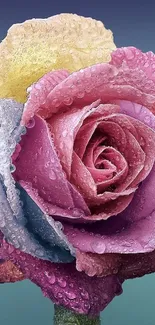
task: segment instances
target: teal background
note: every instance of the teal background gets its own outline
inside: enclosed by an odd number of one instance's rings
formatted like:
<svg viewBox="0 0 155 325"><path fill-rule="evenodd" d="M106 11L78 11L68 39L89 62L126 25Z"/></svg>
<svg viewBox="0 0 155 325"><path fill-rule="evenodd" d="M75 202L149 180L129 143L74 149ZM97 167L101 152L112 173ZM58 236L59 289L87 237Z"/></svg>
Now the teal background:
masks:
<svg viewBox="0 0 155 325"><path fill-rule="evenodd" d="M42 18L63 12L69 12L91 17L102 20L107 28L109 28L113 31L115 38L115 42L118 47L132 45L139 48L144 51L151 50L155 52L155 2L148 0L144 2L141 0L133 0L127 1L117 0L85 0L55 0L46 0L42 1L38 0L5 0L0 0L0 39L4 38L8 29L13 23L20 22L30 18ZM26 280L22 282L13 284L0 284L0 325L53 325L53 307L51 301L43 297L41 291L38 287ZM128 281L123 285L124 293L120 296L115 298L109 306L104 311L101 316L103 325L155 325L155 275L148 275L142 278Z"/></svg>
<svg viewBox="0 0 155 325"><path fill-rule="evenodd" d="M53 306L50 300L44 297L41 292L40 288L36 286L26 279L25 281L13 284L2 284L0 292L0 324L5 325L53 325ZM129 280L123 285L124 293L120 296L116 297L106 309L101 313L102 325L155 325L155 275L148 275L142 278L133 280Z"/></svg>

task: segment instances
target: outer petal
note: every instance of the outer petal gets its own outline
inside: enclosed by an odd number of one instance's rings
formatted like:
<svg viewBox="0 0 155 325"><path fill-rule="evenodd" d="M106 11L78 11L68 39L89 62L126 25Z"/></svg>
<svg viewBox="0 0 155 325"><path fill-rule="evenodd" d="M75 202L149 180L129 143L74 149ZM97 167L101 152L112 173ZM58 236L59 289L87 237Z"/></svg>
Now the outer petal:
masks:
<svg viewBox="0 0 155 325"><path fill-rule="evenodd" d="M20 24L13 25L9 30L7 36L2 42L0 46L0 97L10 97L22 102L26 100L26 88L36 81L46 73L52 70L62 69L64 68L71 71L75 71L81 68L100 62L106 62L110 61L110 54L115 48L111 31L105 29L104 25L99 21L89 18L82 17L72 14L61 14L45 19L32 19Z"/></svg>
<svg viewBox="0 0 155 325"><path fill-rule="evenodd" d="M81 218L82 214L81 215L82 209L86 214L90 215L90 212L87 206L82 197L74 187L69 184L63 171L54 146L47 124L42 118L35 116L35 124L32 128L28 130L26 135L23 139L21 143L22 148L17 158L14 162L16 169L14 176L17 181L22 181L32 183L32 187L37 190L39 195L44 201L48 210L47 210L51 215L55 214L51 209L53 205L57 215L59 215L60 210L64 209L64 212L69 210L69 214L76 211L76 217ZM50 210L48 208L50 205Z"/></svg>
<svg viewBox="0 0 155 325"><path fill-rule="evenodd" d="M96 315L107 306L107 305L114 297L122 292L121 285L118 276L111 276L104 278L96 278L98 277L91 278L84 274L81 276L80 272L76 271L74 264L66 265L55 264L37 259L20 251L15 249L3 241L3 246L0 250L1 256L9 259L18 266L23 273L25 277L40 286L45 296L51 299L54 303L62 305L79 313L83 314Z"/></svg>
<svg viewBox="0 0 155 325"><path fill-rule="evenodd" d="M27 222L23 225L16 219L16 215L14 215L12 211L6 196L5 189L0 181L0 229L3 233L7 241L16 247L23 251L38 257L38 258L55 261L56 262L69 262L73 260L69 252L64 250L68 241L64 242L64 234L61 235L61 231L58 226L51 221L50 235L55 237L57 243L56 247L55 245L48 246L46 242L44 244L36 235L37 231L31 234L31 228L29 228L29 225ZM27 199L29 203L28 208L26 205L25 212L25 218L28 222L29 213L31 212L32 205L35 212L35 216L38 217L36 224L40 222L41 223L40 219L43 219L42 223L45 224L46 218L40 209L34 203ZM33 217L30 225L33 224L35 217ZM48 236L48 242L49 240L49 234ZM26 201L25 196L24 199Z"/></svg>
<svg viewBox="0 0 155 325"><path fill-rule="evenodd" d="M101 255L90 253L85 253L77 252L77 256L76 265L78 271L83 271L90 276L98 275L104 277L108 275L116 274L125 279L130 279L143 276L147 274L154 273L155 271L155 251L145 254L105 254Z"/></svg>
<svg viewBox="0 0 155 325"><path fill-rule="evenodd" d="M11 166L12 163L11 158L15 150L17 144L21 139L23 132L25 133L25 128L20 126L20 122L23 110L23 105L11 100L4 99L0 99L0 180L3 182L6 189L8 203L9 203L13 213L20 222L23 221L24 223L24 218L18 194L16 190L15 183L11 173L14 169L14 166Z"/></svg>
<svg viewBox="0 0 155 325"><path fill-rule="evenodd" d="M35 238L39 240L39 241L45 249L49 258L48 259L54 262L63 262L72 261L74 258L70 255L69 250L71 251L72 255L74 255L74 250L63 233L63 225L59 222L55 221L52 217L47 215L43 210L43 206L38 199L38 193L27 184L24 184L24 182L21 182L23 187L18 184L18 188L20 191L20 198L23 204L24 215L27 222L25 227Z"/></svg>
<svg viewBox="0 0 155 325"><path fill-rule="evenodd" d="M35 119L35 124L33 128L29 129L25 137L24 136L21 145L22 149L17 159L14 163L16 167L16 170L14 174L17 180L22 180L27 182L31 182L34 188L37 188L38 192L46 201L59 206L63 208L71 208L74 206L72 196L71 196L67 181L56 153L53 142L50 135L46 122L40 118L36 116Z"/></svg>
<svg viewBox="0 0 155 325"><path fill-rule="evenodd" d="M67 227L65 228L65 232L70 242L75 247L82 251L87 252L93 252L98 254L109 253L118 253L122 254L133 253L144 253L153 251L155 248L155 242L154 238L155 230L155 212L152 212L152 214L144 219L130 224L121 219L121 216L119 216L121 227L118 220L117 216L111 217L111 219L96 225L91 226L86 228L87 231L75 228ZM116 226L115 222L118 223Z"/></svg>
<svg viewBox="0 0 155 325"><path fill-rule="evenodd" d="M39 107L43 104L51 90L58 84L66 78L69 74L70 73L65 70L55 70L57 71L53 71L46 74L35 83L27 89L27 93L29 93L29 96L27 101L24 107L24 113L26 110L26 115L25 117L25 113L22 121L23 125L26 121L29 121L33 115L37 113Z"/></svg>
<svg viewBox="0 0 155 325"><path fill-rule="evenodd" d="M23 131L25 132L24 128L20 127L20 121L23 109L23 105L19 104L14 101L10 100L0 100L0 125L1 123L0 132L0 199L0 228L7 240L17 247L31 254L40 258L51 259L53 260L52 255L55 258L57 254L53 254L50 250L38 243L38 240L31 235L25 225L26 221L24 215L20 198L16 187L15 182L12 176L10 168L11 164L11 157L16 147L16 143L20 141Z"/></svg>
<svg viewBox="0 0 155 325"><path fill-rule="evenodd" d="M129 100L145 106L154 111L155 104L154 69L155 56L152 52L143 53L135 48L129 49L131 48L122 48L113 53L113 59L110 64L104 63L95 65L79 71L72 74L61 83L54 88L47 97L46 101L44 104L44 111L42 105L42 115L46 113L46 117L50 117L53 113L64 110L64 99L69 98L70 99L68 103L66 101L66 111L71 104L77 105L79 108L89 104L100 98L103 103L113 102L116 99ZM132 58L125 57L125 53L132 53ZM118 58L119 65L116 63Z"/></svg>
<svg viewBox="0 0 155 325"><path fill-rule="evenodd" d="M24 276L20 270L10 261L4 261L4 262L0 264L0 283L14 282L24 280Z"/></svg>

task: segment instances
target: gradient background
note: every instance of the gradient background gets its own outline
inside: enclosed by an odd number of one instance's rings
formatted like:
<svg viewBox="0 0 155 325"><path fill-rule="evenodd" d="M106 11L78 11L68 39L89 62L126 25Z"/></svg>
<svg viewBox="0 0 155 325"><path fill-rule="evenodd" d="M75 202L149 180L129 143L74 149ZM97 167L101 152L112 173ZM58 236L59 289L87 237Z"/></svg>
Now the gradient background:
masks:
<svg viewBox="0 0 155 325"><path fill-rule="evenodd" d="M80 15L92 17L103 21L106 27L111 29L114 34L117 47L132 45L139 48L145 52L151 50L155 53L155 5L150 0L143 3L143 0L131 0L127 2L119 0L95 0L90 1L80 0L58 0L54 1L50 0L29 0L25 1L13 0L0 0L0 39L4 38L9 27L14 23L23 21L32 18L45 18L62 12L71 13L76 13ZM53 306L49 299L43 297L40 289L28 281L12 284L0 284L0 324L5 325L44 325L53 325ZM107 325L155 325L155 275L148 275L142 278L128 281L124 284L124 294L114 299L112 303L108 306L102 314L102 324Z"/></svg>

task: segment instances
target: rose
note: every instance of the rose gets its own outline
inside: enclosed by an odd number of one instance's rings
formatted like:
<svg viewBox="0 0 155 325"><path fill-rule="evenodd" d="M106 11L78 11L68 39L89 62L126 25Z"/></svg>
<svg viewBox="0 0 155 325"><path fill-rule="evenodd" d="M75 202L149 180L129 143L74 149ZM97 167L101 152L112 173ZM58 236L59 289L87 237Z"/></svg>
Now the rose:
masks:
<svg viewBox="0 0 155 325"><path fill-rule="evenodd" d="M1 172L5 186L1 188L1 215L1 229L6 238L13 246L2 240L1 257L12 261L19 266L25 276L41 286L44 293L54 301L81 313L95 314L102 310L113 297L120 292L121 282L125 279L155 271L154 258L154 182L155 118L150 110L154 111L154 78L152 70L154 55L150 53L145 54L134 48L122 48L113 52L111 62L92 66L72 74L65 71L57 71L48 73L29 89L29 96L22 115L22 106L10 100L1 101L2 124L2 154L9 146L9 155L5 152L6 161L1 165ZM12 167L13 175L23 203L24 216L22 216L16 190L8 171L10 153L16 170ZM62 262L72 262L71 254L76 257L76 271L74 263L62 265L45 261ZM22 116L22 125L27 123L26 134L20 138L25 129L19 126ZM84 275L77 271L85 271L88 275ZM14 138L20 143L16 146ZM7 121L8 106L9 113ZM14 200L10 200L13 195Z"/></svg>

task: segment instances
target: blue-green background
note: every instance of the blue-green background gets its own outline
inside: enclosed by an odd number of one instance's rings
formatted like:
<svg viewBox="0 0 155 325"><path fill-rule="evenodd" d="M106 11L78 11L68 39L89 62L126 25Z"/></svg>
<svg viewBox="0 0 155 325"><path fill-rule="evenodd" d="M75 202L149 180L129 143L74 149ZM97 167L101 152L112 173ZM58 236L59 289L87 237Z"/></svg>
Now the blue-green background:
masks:
<svg viewBox="0 0 155 325"><path fill-rule="evenodd" d="M90 1L80 0L55 0L57 1L49 0L26 0L28 1L20 0L0 0L0 39L5 37L7 30L13 23L20 22L30 18L42 18L63 12L75 13L86 16L90 16L103 21L106 27L112 29L115 36L115 42L118 47L133 45L145 51L151 50L155 52L155 4L153 1L133 0L128 1L114 0L94 0ZM49 325L53 324L53 308L52 304L48 299L43 297L40 289L28 281L12 284L4 284L0 285L0 324L5 325ZM132 280L128 281L123 285L124 291L123 295L115 298L102 314L102 324L107 325L155 325L155 275L148 275L140 279Z"/></svg>

